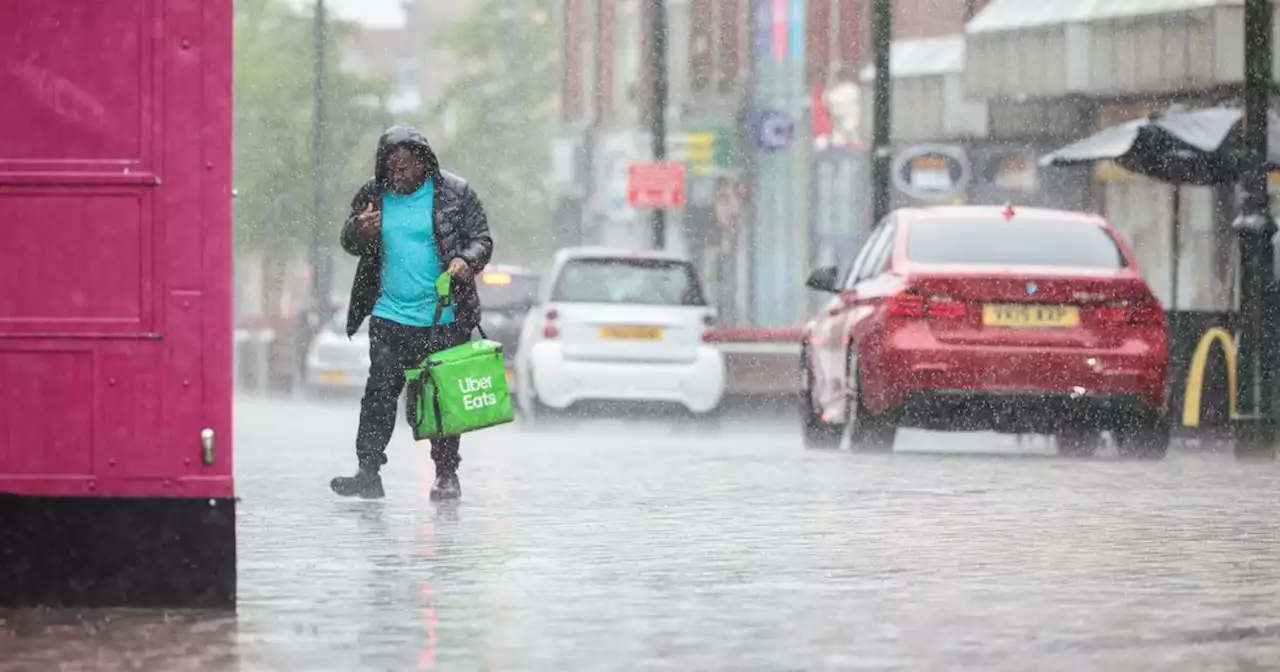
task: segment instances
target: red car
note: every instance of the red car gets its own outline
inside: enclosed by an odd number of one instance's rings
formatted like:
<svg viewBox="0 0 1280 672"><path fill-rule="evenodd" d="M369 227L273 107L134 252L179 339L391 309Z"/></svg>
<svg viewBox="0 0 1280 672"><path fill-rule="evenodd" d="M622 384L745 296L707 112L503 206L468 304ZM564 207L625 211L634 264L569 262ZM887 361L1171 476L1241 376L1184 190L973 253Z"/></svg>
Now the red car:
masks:
<svg viewBox="0 0 1280 672"><path fill-rule="evenodd" d="M838 447L846 430L855 449L890 450L898 426L932 429L1054 434L1061 454L1090 455L1101 442L1101 432L1110 430L1122 455L1162 458L1170 441L1164 393L1169 339L1163 308L1137 269L1130 249L1106 220L1093 214L1013 207L960 206L894 210L875 227L844 277L831 267L814 270L806 286L834 295L826 307L805 326L801 360L803 433L807 447Z"/></svg>

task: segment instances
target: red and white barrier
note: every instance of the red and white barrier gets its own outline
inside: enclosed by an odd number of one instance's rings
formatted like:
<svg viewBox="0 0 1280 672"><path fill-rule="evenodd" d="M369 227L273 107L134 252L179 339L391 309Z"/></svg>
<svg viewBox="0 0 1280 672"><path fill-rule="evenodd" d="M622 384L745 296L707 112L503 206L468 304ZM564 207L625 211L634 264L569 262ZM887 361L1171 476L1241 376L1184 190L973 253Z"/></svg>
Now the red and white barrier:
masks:
<svg viewBox="0 0 1280 672"><path fill-rule="evenodd" d="M735 327L715 330L708 334L708 341L718 347L725 356L727 373L727 395L751 394L782 394L798 392L799 386L798 368L800 353L801 327L779 328Z"/></svg>

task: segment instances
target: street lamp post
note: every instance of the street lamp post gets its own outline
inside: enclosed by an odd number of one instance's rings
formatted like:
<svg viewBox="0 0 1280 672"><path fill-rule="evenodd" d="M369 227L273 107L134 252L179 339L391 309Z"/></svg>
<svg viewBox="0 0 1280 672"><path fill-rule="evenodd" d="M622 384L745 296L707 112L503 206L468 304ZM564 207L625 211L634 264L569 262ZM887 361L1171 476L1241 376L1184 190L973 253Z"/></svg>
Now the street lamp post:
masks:
<svg viewBox="0 0 1280 672"><path fill-rule="evenodd" d="M1270 213L1266 168L1272 59L1272 10L1270 0L1246 0L1244 7L1244 126L1243 149L1246 162L1241 181L1243 196L1241 213L1233 223L1240 249L1240 406L1238 410L1236 451L1238 456L1274 456L1276 427L1274 386L1276 306L1274 299L1274 242L1277 226Z"/></svg>
<svg viewBox="0 0 1280 672"><path fill-rule="evenodd" d="M890 194L891 88L890 58L892 27L892 0L873 0L871 26L875 71L873 101L873 146L872 184L873 226L884 218L889 212Z"/></svg>
<svg viewBox="0 0 1280 672"><path fill-rule="evenodd" d="M324 157L325 153L325 59L327 48L327 28L325 0L316 0L314 9L313 98L313 114L311 132L312 165L311 172L313 193L308 240L308 256L310 268L310 307L297 315L297 332L295 336L296 373L302 379L306 378L306 353L324 321L329 318L329 298L332 259L329 252L328 241L329 232L324 225L324 211L326 188Z"/></svg>
<svg viewBox="0 0 1280 672"><path fill-rule="evenodd" d="M309 244L309 259L311 267L311 305L313 311L328 312L331 269L331 258L328 245L329 232L324 225L324 210L327 193L326 176L324 161L326 150L326 115L325 84L327 43L328 37L325 0L316 0L314 18L313 92L313 115L311 133L313 199L312 204Z"/></svg>
<svg viewBox="0 0 1280 672"><path fill-rule="evenodd" d="M655 162L665 161L666 110L668 97L667 51L667 25L665 0L651 0L650 5L652 52L650 60L651 66L652 95L650 125L652 155ZM652 210L652 243L655 250L662 250L665 246L666 214L664 208L659 207Z"/></svg>

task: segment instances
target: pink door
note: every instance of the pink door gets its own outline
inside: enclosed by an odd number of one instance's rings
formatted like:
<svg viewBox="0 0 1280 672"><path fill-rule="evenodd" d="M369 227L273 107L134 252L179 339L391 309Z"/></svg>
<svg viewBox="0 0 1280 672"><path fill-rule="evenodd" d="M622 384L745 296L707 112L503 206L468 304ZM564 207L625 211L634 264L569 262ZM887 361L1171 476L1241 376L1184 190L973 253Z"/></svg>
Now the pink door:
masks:
<svg viewBox="0 0 1280 672"><path fill-rule="evenodd" d="M70 498L166 498L176 506L182 500L232 498L231 246L232 0L3 0L0 4L0 495Z"/></svg>

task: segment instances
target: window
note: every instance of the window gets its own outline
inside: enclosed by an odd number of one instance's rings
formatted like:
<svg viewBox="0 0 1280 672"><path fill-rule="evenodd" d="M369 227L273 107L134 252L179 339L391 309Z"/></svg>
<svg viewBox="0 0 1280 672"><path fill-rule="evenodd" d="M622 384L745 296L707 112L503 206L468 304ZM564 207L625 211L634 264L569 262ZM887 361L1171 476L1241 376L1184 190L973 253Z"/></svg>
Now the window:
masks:
<svg viewBox="0 0 1280 672"><path fill-rule="evenodd" d="M1115 269L1125 267L1127 263L1115 241L1107 231L1092 224L1066 220L1043 220L1016 217L1010 220L998 219L925 219L912 222L908 231L908 258L913 262L927 264L1013 265L1076 267Z"/></svg>
<svg viewBox="0 0 1280 672"><path fill-rule="evenodd" d="M715 29L714 8L712 0L691 0L687 5L688 19L691 29L682 31L676 44L685 41L684 52L679 59L674 59L672 63L688 63L687 76L691 93L702 95L710 90L713 65L712 44Z"/></svg>
<svg viewBox="0 0 1280 672"><path fill-rule="evenodd" d="M869 255L859 274L859 281L873 278L884 271L890 259L897 236L896 222L890 221L885 228L885 232L877 242L877 246Z"/></svg>
<svg viewBox="0 0 1280 672"><path fill-rule="evenodd" d="M624 258L572 259L561 269L551 296L552 302L666 305L677 306L705 306L706 302L695 272L688 262Z"/></svg>
<svg viewBox="0 0 1280 672"><path fill-rule="evenodd" d="M597 60L598 56L596 44L598 3L587 1L579 3L581 14L581 22L578 34L580 41L579 49L580 55L578 73L580 78L579 91L582 97L581 106L581 115L578 120L594 119L599 111L595 109L598 101L596 92Z"/></svg>
<svg viewBox="0 0 1280 672"><path fill-rule="evenodd" d="M861 271L866 265L871 254L890 227L891 220L886 217L874 228L856 257L843 284L845 290L851 289L864 278Z"/></svg>
<svg viewBox="0 0 1280 672"><path fill-rule="evenodd" d="M481 305L486 309L503 310L529 308L536 300L538 277L533 275L493 271L486 271L480 275L476 284Z"/></svg>
<svg viewBox="0 0 1280 672"><path fill-rule="evenodd" d="M391 99L388 105L393 112L402 113L418 109L422 103L419 76L420 71L416 57L400 57L395 60L393 68Z"/></svg>
<svg viewBox="0 0 1280 672"><path fill-rule="evenodd" d="M393 87L396 91L413 90L418 89L419 66L417 58L412 56L396 58L393 67Z"/></svg>
<svg viewBox="0 0 1280 672"><path fill-rule="evenodd" d="M614 88L612 98L615 109L627 109L633 87L638 84L641 57L640 50L640 22L639 9L635 0L625 0L615 9L614 58L612 76Z"/></svg>

